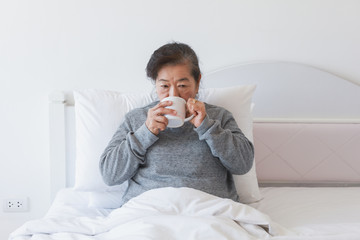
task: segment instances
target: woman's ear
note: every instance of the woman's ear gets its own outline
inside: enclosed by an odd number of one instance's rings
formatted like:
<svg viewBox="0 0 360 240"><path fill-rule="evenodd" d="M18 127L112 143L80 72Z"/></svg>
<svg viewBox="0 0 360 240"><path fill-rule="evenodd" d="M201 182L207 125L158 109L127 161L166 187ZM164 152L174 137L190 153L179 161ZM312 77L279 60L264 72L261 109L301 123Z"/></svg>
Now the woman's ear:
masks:
<svg viewBox="0 0 360 240"><path fill-rule="evenodd" d="M197 82L196 91L197 94L200 86L201 78L202 77L200 73L199 78Z"/></svg>

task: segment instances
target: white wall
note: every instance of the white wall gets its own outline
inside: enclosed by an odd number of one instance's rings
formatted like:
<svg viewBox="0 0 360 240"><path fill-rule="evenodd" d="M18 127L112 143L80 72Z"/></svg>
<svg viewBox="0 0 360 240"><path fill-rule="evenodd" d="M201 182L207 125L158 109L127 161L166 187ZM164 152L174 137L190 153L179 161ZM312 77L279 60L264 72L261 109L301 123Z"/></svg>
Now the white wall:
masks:
<svg viewBox="0 0 360 240"><path fill-rule="evenodd" d="M120 1L68 0L49 1L45 0L6 0L0 2L0 174L0 199L16 196L27 196L30 200L30 211L26 213L5 213L0 210L0 239L6 239L7 234L26 220L42 216L48 208L50 199L49 195L48 94L56 89L97 88L130 91L140 88L151 89L151 84L146 80L144 69L151 54L157 47L172 40L188 42L199 55L203 72L207 72L226 65L261 60L291 61L312 65L332 72L360 84L360 13L360 1L354 0L275 0L271 1L263 0L196 0L177 1L169 0L124 0Z"/></svg>

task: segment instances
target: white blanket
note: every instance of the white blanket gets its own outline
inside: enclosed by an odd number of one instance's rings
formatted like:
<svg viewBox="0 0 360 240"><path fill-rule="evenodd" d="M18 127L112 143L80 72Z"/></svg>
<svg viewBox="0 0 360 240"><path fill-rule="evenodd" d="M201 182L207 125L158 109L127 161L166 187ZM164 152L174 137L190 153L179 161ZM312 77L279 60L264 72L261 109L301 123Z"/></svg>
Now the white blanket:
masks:
<svg viewBox="0 0 360 240"><path fill-rule="evenodd" d="M294 235L290 232L272 221L268 216L249 206L201 192L197 190L186 188L162 188L149 191L131 200L122 207L113 211L107 217L82 217L60 218L45 218L28 222L11 234L10 239L15 240L35 239L40 240L75 239L79 240L86 239L99 239L104 240L111 239L142 240L146 239L167 240L177 239L181 240L202 239L230 240L234 239L269 239L275 236Z"/></svg>
<svg viewBox="0 0 360 240"><path fill-rule="evenodd" d="M91 214L83 217L80 210L77 215L76 213L55 215L51 214L45 218L28 222L11 234L10 240L113 240L145 240L149 239L158 240L213 240L245 240L249 239L294 240L360 240L359 231L353 229L359 229L360 224L343 225L339 228L333 224L334 231L330 231L327 225L323 226L319 225L312 228L288 230L273 221L265 214L247 205L241 204L228 199L223 199L197 190L186 188L162 188L149 191L131 200L122 207L112 211L109 215L103 214Z"/></svg>

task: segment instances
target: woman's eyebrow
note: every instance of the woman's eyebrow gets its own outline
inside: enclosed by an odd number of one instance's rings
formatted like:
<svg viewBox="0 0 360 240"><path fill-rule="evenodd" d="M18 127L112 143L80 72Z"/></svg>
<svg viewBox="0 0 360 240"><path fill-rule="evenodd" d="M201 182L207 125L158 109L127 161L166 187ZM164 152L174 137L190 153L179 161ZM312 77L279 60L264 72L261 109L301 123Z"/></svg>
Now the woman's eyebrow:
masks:
<svg viewBox="0 0 360 240"><path fill-rule="evenodd" d="M175 81L179 82L184 81L189 81L189 79L185 77L186 78L182 78Z"/></svg>
<svg viewBox="0 0 360 240"><path fill-rule="evenodd" d="M157 81L162 82L169 82L169 80L164 79L160 79Z"/></svg>
<svg viewBox="0 0 360 240"><path fill-rule="evenodd" d="M185 77L186 78L181 78L177 80L176 81L176 82L189 81L191 81L189 79ZM169 80L163 79L159 79L156 81L163 82L169 82Z"/></svg>

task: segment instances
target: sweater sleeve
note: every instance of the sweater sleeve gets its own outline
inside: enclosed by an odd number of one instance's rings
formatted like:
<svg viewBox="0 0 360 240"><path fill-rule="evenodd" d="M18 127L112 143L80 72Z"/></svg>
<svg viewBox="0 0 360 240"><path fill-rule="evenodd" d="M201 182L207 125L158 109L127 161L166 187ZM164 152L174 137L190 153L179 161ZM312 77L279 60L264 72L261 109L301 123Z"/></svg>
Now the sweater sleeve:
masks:
<svg viewBox="0 0 360 240"><path fill-rule="evenodd" d="M254 150L253 145L245 136L239 128L235 120L230 112L224 110L224 114L218 114L219 119L212 119L207 115L200 126L194 130L199 134L199 140L205 140L210 148L213 155L219 159L224 167L228 169L233 174L241 175L247 173L252 167L254 156Z"/></svg>
<svg viewBox="0 0 360 240"><path fill-rule="evenodd" d="M131 128L130 119L125 119L124 123L119 127L108 145L105 149L100 159L100 171L104 181L109 186L123 183L135 175L138 170L139 166L145 163L145 157L147 149L155 142L157 141L158 137L150 132L144 122L135 132Z"/></svg>

